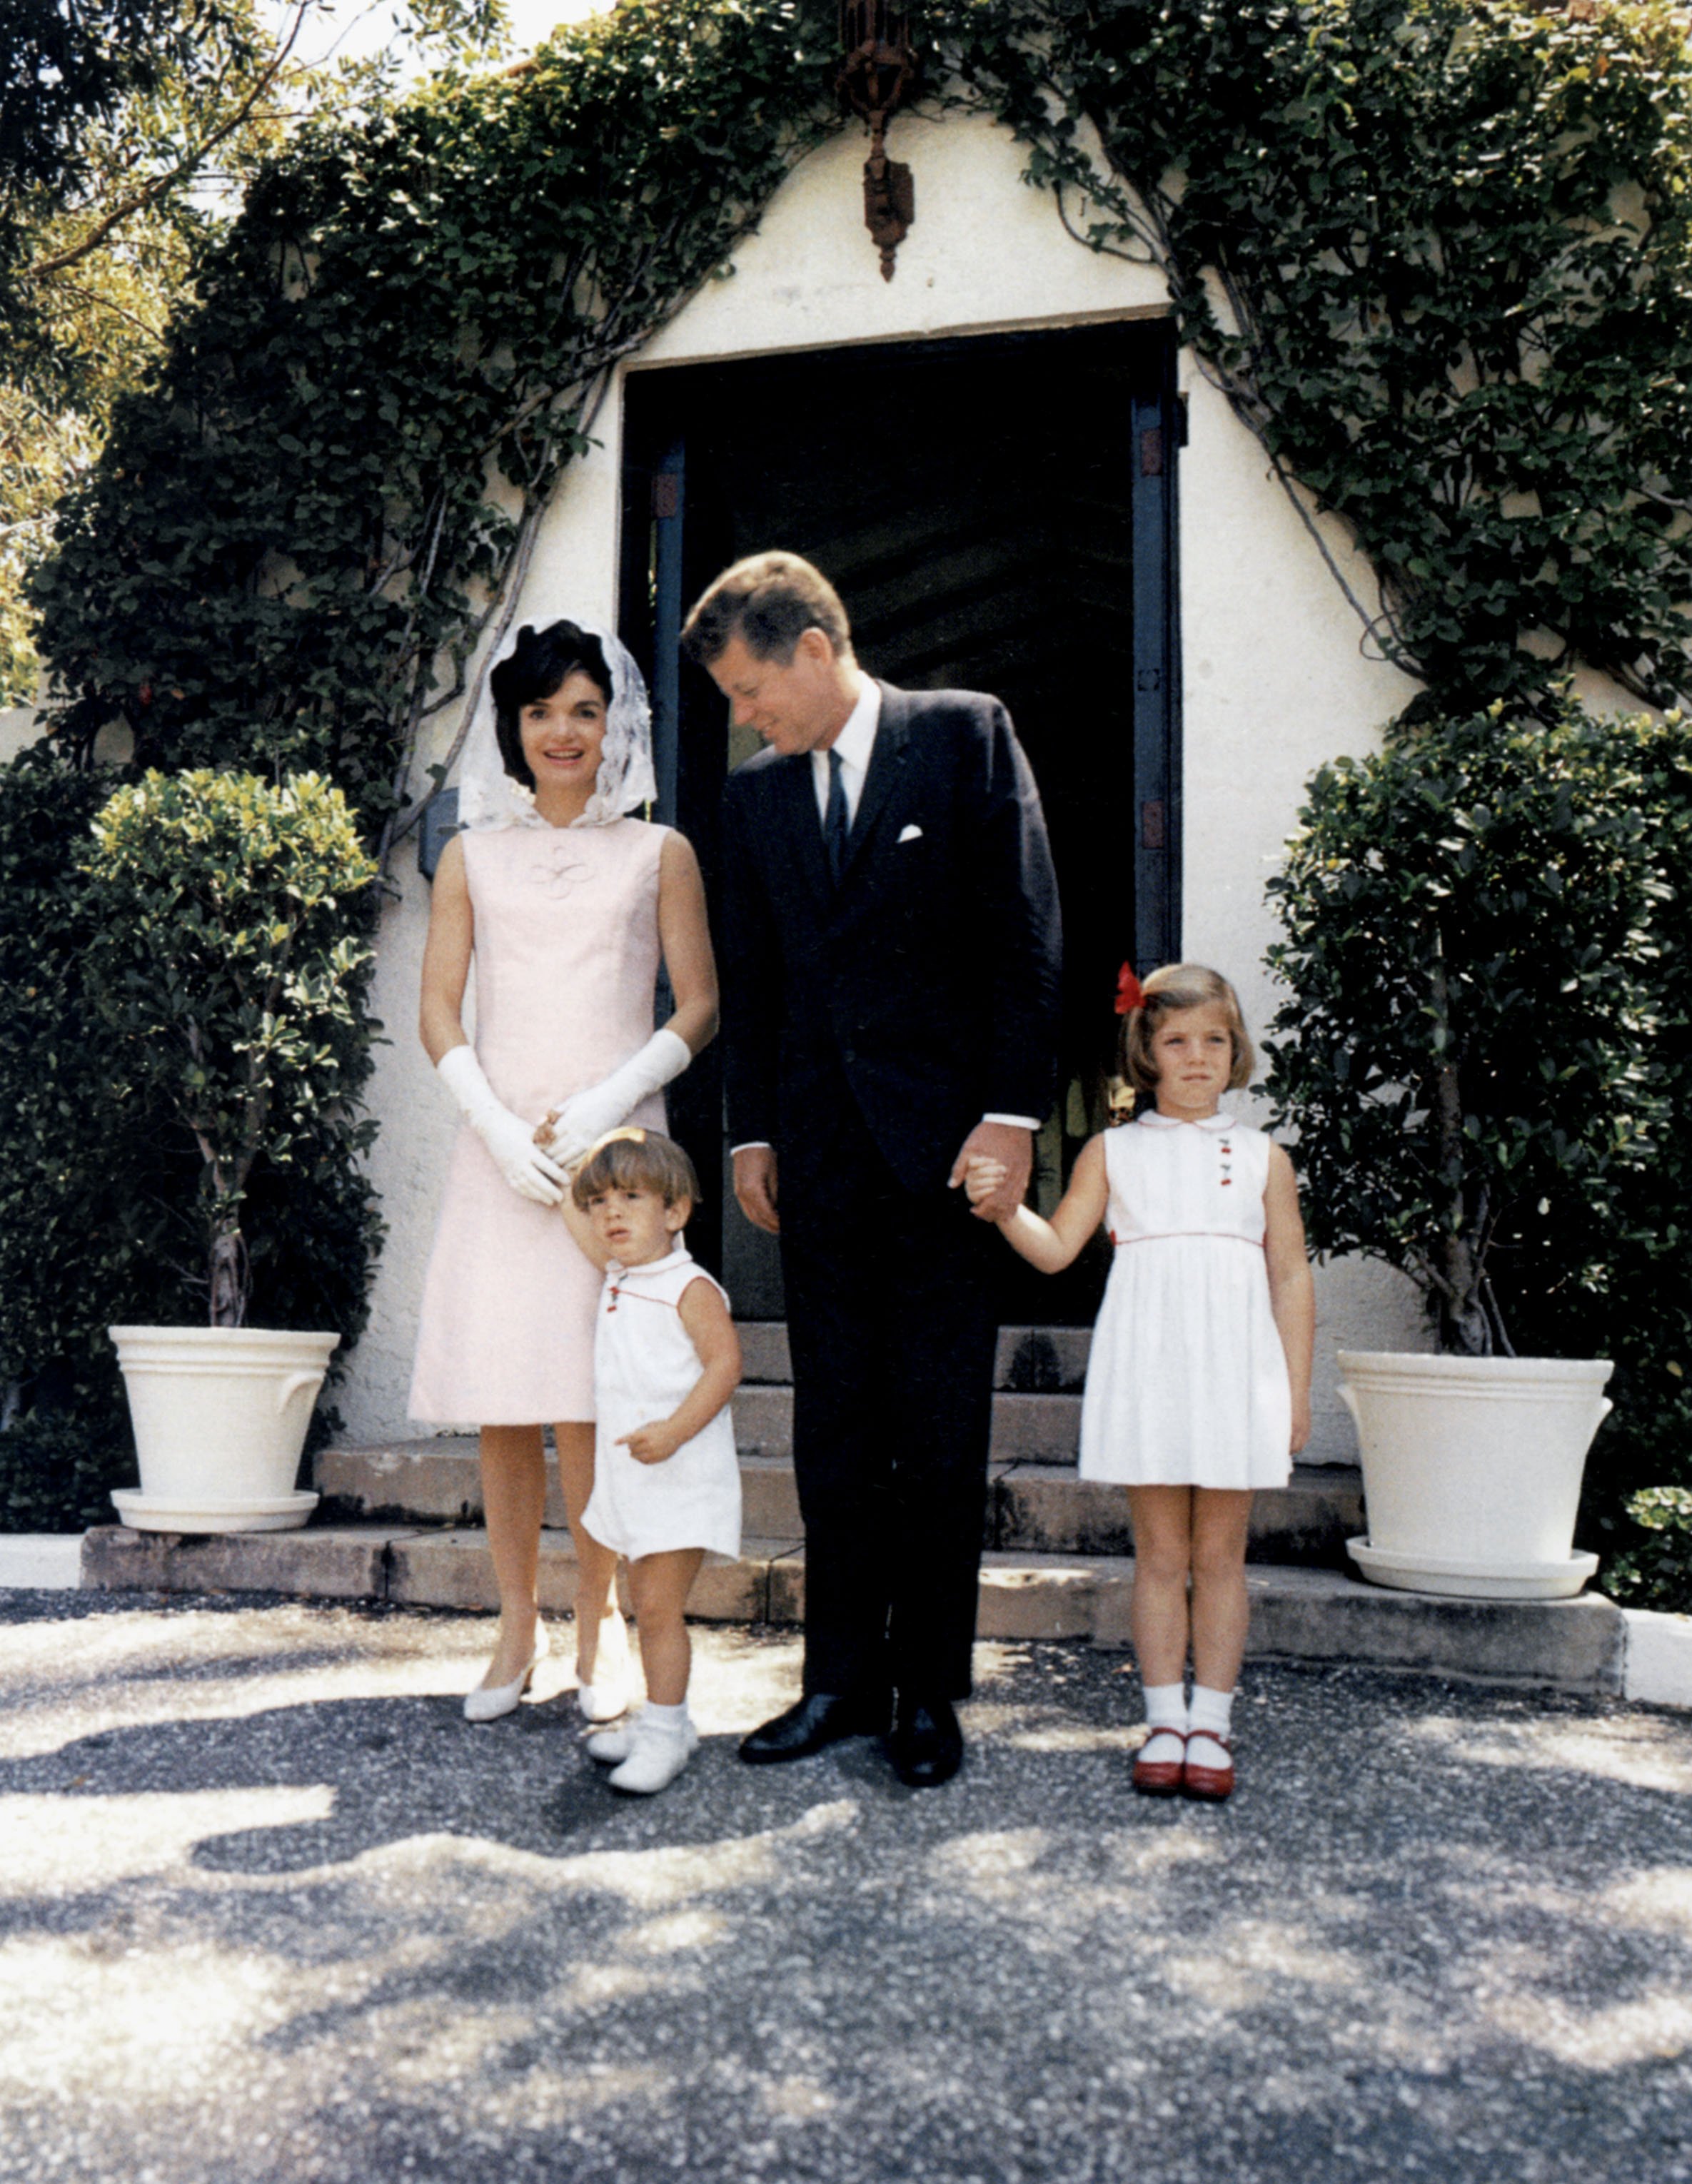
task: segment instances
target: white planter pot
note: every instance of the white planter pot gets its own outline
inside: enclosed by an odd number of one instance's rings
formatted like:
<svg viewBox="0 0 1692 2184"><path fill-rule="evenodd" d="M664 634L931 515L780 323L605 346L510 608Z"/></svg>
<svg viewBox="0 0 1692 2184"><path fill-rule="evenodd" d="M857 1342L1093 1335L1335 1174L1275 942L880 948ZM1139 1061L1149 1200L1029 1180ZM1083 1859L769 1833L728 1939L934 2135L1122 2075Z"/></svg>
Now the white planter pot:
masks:
<svg viewBox="0 0 1692 2184"><path fill-rule="evenodd" d="M112 1495L124 1522L133 1528L193 1534L282 1529L304 1524L320 1497L294 1490L306 1431L338 1334L259 1329L132 1326L110 1328L125 1379L141 1473L141 1489Z"/></svg>
<svg viewBox="0 0 1692 2184"><path fill-rule="evenodd" d="M1526 1599L1572 1597L1597 1569L1596 1555L1571 1552L1585 1457L1598 1426L1612 1407L1601 1392L1613 1368L1609 1361L1483 1358L1341 1351L1341 1394L1358 1427L1369 1534L1347 1548L1362 1574L1382 1585L1467 1597Z"/></svg>

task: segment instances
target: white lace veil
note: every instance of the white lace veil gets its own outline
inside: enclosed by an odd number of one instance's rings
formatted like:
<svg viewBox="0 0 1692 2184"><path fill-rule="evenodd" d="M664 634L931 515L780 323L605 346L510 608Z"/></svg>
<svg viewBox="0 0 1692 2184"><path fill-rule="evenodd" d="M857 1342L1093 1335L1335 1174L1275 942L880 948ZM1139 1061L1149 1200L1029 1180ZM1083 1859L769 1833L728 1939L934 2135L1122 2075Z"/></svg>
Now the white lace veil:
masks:
<svg viewBox="0 0 1692 2184"><path fill-rule="evenodd" d="M651 719L645 681L634 660L614 633L583 621L574 626L600 642L612 682L604 746L594 792L574 826L606 825L656 800L656 783L652 756ZM512 655L526 632L544 630L562 616L538 613L507 634L481 676L459 773L458 819L461 826L477 831L513 826L547 825L536 809L533 792L507 772L499 746L491 681L493 669Z"/></svg>

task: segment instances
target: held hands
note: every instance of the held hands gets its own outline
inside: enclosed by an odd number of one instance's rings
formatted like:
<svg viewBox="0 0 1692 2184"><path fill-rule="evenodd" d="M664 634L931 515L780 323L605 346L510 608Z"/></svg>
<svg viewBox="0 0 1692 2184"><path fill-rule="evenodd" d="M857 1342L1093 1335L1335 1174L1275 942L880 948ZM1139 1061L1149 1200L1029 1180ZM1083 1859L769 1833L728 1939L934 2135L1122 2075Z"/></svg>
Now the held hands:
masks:
<svg viewBox="0 0 1692 2184"><path fill-rule="evenodd" d="M494 1093L471 1047L464 1044L449 1050L438 1064L438 1072L489 1152L505 1183L520 1195L542 1206L556 1206L564 1195L565 1178L561 1167L535 1144L530 1126L503 1105Z"/></svg>
<svg viewBox="0 0 1692 2184"><path fill-rule="evenodd" d="M627 1446L635 1461L648 1465L656 1465L667 1460L682 1446L684 1436L674 1430L673 1419L656 1422L619 1437L616 1445Z"/></svg>
<svg viewBox="0 0 1692 2184"><path fill-rule="evenodd" d="M1309 1401L1307 1396L1301 1401L1295 1396L1293 1410L1290 1452L1295 1456L1304 1450L1310 1437L1312 1428Z"/></svg>
<svg viewBox="0 0 1692 2184"><path fill-rule="evenodd" d="M963 1178L963 1187L973 1209L995 1199L1005 1185L1008 1173L1002 1162L990 1159L986 1155L975 1154L969 1157Z"/></svg>
<svg viewBox="0 0 1692 2184"><path fill-rule="evenodd" d="M949 1178L950 1187L964 1186L975 1217L997 1223L1008 1219L1022 1203L1029 1183L1032 1162L1032 1132L1014 1124L984 1122L977 1124L963 1144ZM977 1162L987 1162L998 1172L994 1180L971 1189L969 1181L970 1167Z"/></svg>

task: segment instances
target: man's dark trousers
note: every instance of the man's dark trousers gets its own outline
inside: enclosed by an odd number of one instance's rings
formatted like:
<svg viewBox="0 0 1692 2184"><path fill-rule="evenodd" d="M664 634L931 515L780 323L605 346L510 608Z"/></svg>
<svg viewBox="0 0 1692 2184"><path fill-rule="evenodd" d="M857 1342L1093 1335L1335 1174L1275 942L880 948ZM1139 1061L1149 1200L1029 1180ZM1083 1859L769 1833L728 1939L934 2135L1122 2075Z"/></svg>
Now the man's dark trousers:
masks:
<svg viewBox="0 0 1692 2184"><path fill-rule="evenodd" d="M846 1111L846 1127L830 1135L829 1165L780 1185L781 1248L795 1382L794 1461L806 1535L806 1688L880 1701L889 1688L954 1699L968 1696L984 1520L997 1318L991 1277L1002 1244L992 1227L972 1216L962 1190L905 1190L863 1125Z"/></svg>

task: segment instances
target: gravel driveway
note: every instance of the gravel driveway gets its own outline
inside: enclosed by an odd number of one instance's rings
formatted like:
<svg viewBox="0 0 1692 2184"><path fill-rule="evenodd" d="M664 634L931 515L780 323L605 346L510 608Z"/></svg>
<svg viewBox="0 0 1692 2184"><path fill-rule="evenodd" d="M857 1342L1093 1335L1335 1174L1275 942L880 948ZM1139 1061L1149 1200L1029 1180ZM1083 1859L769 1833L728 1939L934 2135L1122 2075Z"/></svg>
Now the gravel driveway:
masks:
<svg viewBox="0 0 1692 2184"><path fill-rule="evenodd" d="M1135 1688L1120 1658L1066 1645L981 1646L966 1774L940 1793L904 1791L867 1742L778 1770L740 1766L732 1741L797 1689L793 1638L700 1629L695 1712L707 1741L682 1782L654 1802L617 1800L584 1754L561 1667L513 1721L472 1730L457 1713L490 1631L475 1617L305 1604L0 1593L0 2178L84 2184L498 2184L691 2179L697 2184L1354 2184L1370 2179L1692 2181L1692 1719L1636 1708L1350 1670L1252 1669L1237 1716L1244 1787L1226 1809L1136 1800L1126 1788Z"/></svg>

